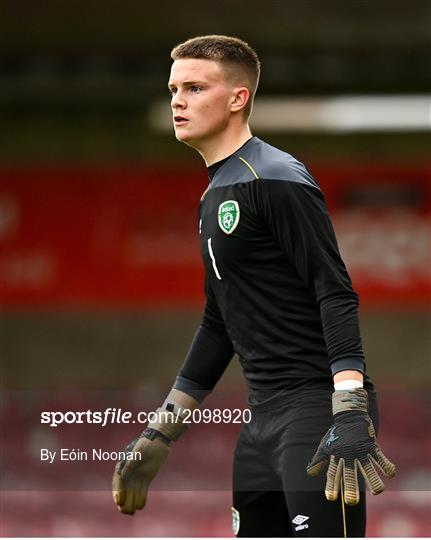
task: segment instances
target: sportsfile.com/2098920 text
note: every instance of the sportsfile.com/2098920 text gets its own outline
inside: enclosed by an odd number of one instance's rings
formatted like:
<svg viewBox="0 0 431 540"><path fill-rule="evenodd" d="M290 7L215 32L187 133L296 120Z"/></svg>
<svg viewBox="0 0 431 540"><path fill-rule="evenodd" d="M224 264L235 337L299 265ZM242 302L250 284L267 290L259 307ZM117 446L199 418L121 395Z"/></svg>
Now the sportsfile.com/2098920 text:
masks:
<svg viewBox="0 0 431 540"><path fill-rule="evenodd" d="M140 411L136 414L120 408L107 408L102 411L93 410L89 409L85 411L41 411L41 424L46 424L50 427L57 427L62 424L96 424L102 427L114 424L126 424L137 423L142 424L159 422L162 416L164 421L178 422L182 417L182 422L186 424L196 424L203 423L226 424L230 423L239 424L251 422L251 413L250 409L242 409L238 408L230 409L226 408L222 409L182 409L181 414L167 411Z"/></svg>

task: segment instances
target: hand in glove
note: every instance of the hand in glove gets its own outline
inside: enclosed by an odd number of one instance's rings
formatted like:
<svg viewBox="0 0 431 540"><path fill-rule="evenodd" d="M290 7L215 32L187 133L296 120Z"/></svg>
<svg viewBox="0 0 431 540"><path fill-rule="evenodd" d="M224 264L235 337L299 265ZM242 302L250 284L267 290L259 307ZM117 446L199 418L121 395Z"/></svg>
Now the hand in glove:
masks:
<svg viewBox="0 0 431 540"><path fill-rule="evenodd" d="M334 419L334 424L323 437L315 454L307 467L307 472L310 476L314 476L322 472L329 463L325 493L327 499L331 501L337 500L342 477L344 485L344 499L347 505L356 505L359 501L359 488L357 474L358 468L363 475L370 490L375 495L384 491L384 484L375 469L376 464L389 477L393 477L395 473L395 466L384 455L377 443L373 423L368 414L368 399L367 392L362 388L352 390L335 391L332 398Z"/></svg>
<svg viewBox="0 0 431 540"><path fill-rule="evenodd" d="M114 502L122 513L133 515L135 511L144 508L147 500L149 485L163 465L170 452L169 444L173 440L177 440L187 427L173 404L168 404L167 410L158 409L159 421L154 423L150 423L145 431L125 448L126 458L117 463L112 480ZM167 416L166 412L171 412L171 416ZM169 411L169 405L172 405L171 411Z"/></svg>

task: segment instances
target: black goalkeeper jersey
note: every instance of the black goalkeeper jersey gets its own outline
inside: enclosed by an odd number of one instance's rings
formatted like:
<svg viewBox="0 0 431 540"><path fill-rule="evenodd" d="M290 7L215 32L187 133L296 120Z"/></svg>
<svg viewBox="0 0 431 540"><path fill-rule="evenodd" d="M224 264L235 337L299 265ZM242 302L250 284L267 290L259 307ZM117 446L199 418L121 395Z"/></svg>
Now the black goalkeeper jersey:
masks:
<svg viewBox="0 0 431 540"><path fill-rule="evenodd" d="M358 298L341 257L323 195L318 185L305 166L290 155L253 136L235 153L209 168L210 183L201 200L199 212L199 229L201 250L206 273L206 305L202 321L174 386L200 399L214 387L234 353L238 354L251 393L293 387L300 381L315 379L331 379L336 372L351 369L365 372L358 318Z"/></svg>

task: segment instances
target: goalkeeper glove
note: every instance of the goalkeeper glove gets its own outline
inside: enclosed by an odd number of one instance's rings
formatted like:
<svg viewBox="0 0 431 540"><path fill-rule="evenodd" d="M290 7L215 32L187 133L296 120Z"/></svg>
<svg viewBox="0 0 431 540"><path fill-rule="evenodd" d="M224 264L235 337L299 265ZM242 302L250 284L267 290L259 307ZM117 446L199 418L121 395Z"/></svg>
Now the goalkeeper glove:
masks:
<svg viewBox="0 0 431 540"><path fill-rule="evenodd" d="M378 465L383 472L389 477L393 477L395 473L395 466L385 457L376 440L374 427L371 419L368 414L368 396L366 391L362 388L344 391L334 391L332 398L334 424L323 437L315 454L307 467L307 471L310 476L314 476L320 473L329 463L325 493L327 499L331 501L337 500L342 477L344 484L344 499L347 505L359 504L359 488L357 474L358 469L361 471L371 492L375 495L384 491L384 484L376 471L374 464Z"/></svg>
<svg viewBox="0 0 431 540"><path fill-rule="evenodd" d="M117 463L113 477L113 498L119 510L123 513L133 515L135 511L144 508L147 500L149 485L163 465L170 452L170 442L179 438L187 428L181 415L181 408L175 404L169 402L165 409L156 409L159 417L157 422L150 423L143 433L125 448L125 458Z"/></svg>

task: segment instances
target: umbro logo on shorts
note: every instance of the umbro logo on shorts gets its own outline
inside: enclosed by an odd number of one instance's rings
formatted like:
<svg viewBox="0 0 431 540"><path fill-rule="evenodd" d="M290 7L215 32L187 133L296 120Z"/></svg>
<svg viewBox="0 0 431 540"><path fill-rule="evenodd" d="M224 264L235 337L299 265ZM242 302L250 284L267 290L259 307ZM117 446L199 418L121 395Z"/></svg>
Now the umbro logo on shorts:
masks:
<svg viewBox="0 0 431 540"><path fill-rule="evenodd" d="M240 525L240 515L238 510L233 507L231 507L232 513L232 528L235 535L237 535L239 531Z"/></svg>
<svg viewBox="0 0 431 540"><path fill-rule="evenodd" d="M306 529L310 526L304 522L309 519L309 516L299 515L297 515L292 521L293 524L298 525L295 527L295 531Z"/></svg>

